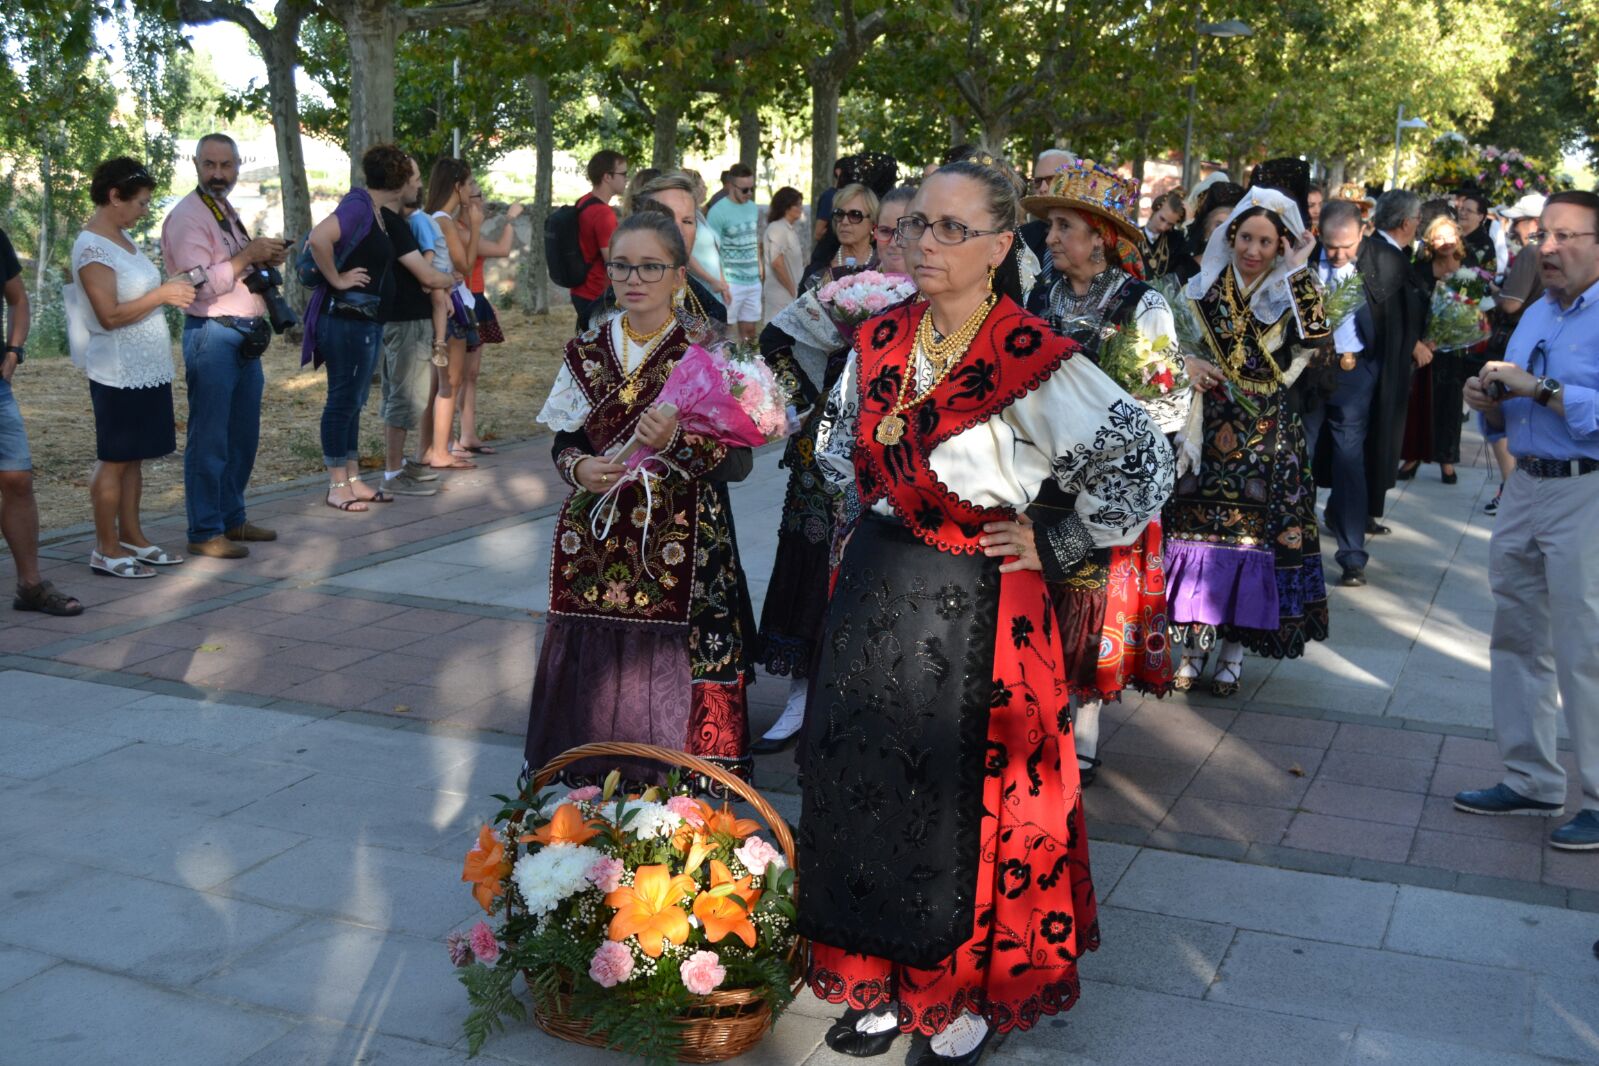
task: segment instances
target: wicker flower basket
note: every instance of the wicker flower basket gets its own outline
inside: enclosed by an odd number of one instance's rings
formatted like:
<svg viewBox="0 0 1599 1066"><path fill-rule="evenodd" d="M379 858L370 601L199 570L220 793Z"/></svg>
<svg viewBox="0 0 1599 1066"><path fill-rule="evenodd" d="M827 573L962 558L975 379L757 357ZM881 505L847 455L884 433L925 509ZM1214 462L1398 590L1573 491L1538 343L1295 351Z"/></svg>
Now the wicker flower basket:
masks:
<svg viewBox="0 0 1599 1066"><path fill-rule="evenodd" d="M772 1012L767 1003L750 990L728 989L697 997L697 1003L681 1016L679 1061L687 1063L713 1063L733 1058L757 1046L772 1024ZM771 831L792 869L796 858L792 833L782 816L748 783L708 762L680 751L636 743L600 742L573 748L556 757L533 776L533 788L544 787L565 767L579 760L600 757L648 760L678 767L716 782L749 804ZM574 1044L606 1048L614 1046L603 1031L591 1033L589 1022L570 1013L570 981L563 975L561 990L546 998L533 997L535 1023L546 1033ZM797 991L803 980L804 943L797 937L789 958L793 989Z"/></svg>

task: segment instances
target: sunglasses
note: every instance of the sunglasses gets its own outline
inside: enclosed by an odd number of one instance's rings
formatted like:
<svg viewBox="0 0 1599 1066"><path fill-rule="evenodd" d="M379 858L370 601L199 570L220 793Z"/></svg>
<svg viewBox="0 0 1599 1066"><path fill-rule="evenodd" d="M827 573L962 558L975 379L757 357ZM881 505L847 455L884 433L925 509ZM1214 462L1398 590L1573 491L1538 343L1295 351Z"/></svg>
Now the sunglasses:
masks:
<svg viewBox="0 0 1599 1066"><path fill-rule="evenodd" d="M849 210L835 209L831 216L835 222L846 221L852 224L860 224L868 219L867 213L853 209Z"/></svg>
<svg viewBox="0 0 1599 1066"><path fill-rule="evenodd" d="M735 190L743 194L748 195L752 194L754 190L754 186L753 184L749 186L744 186L740 185L734 186Z"/></svg>

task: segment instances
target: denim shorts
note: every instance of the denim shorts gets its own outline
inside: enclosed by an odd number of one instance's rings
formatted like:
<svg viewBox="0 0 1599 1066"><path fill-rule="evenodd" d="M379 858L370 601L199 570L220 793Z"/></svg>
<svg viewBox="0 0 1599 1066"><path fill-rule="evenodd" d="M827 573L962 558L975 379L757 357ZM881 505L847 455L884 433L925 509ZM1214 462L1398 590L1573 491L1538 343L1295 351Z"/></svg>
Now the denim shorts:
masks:
<svg viewBox="0 0 1599 1066"><path fill-rule="evenodd" d="M26 471L32 469L31 454L22 416L9 382L0 379L0 471Z"/></svg>

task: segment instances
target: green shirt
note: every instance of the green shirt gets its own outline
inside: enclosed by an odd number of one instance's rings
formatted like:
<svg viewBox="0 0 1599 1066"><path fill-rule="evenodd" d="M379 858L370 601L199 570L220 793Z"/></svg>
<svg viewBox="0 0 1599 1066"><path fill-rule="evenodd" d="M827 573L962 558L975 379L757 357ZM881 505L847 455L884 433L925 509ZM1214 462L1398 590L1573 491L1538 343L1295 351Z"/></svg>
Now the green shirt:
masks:
<svg viewBox="0 0 1599 1066"><path fill-rule="evenodd" d="M758 220L759 212L753 201L741 205L735 204L729 196L717 202L707 215L707 225L717 241L723 274L731 285L760 285Z"/></svg>

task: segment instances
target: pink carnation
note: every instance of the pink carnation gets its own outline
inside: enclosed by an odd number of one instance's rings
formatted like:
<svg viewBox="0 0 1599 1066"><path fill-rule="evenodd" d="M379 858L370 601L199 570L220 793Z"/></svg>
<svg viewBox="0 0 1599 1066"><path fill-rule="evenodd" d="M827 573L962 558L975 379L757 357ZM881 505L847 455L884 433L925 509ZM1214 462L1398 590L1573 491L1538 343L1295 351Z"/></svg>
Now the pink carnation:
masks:
<svg viewBox="0 0 1599 1066"><path fill-rule="evenodd" d="M781 852L758 836L750 836L733 854L751 874L764 875L769 863L776 862L779 866L786 867L786 860Z"/></svg>
<svg viewBox="0 0 1599 1066"><path fill-rule="evenodd" d="M611 988L630 979L633 973L634 963L629 949L619 942L607 940L597 950L591 961L588 975L603 988Z"/></svg>
<svg viewBox="0 0 1599 1066"><path fill-rule="evenodd" d="M572 802L582 802L596 800L601 796L601 790L598 786L590 785L571 790L566 799Z"/></svg>
<svg viewBox="0 0 1599 1066"><path fill-rule="evenodd" d="M681 818L690 825L697 827L704 824L704 818L697 803L688 796L676 795L669 798L666 802L667 809Z"/></svg>
<svg viewBox="0 0 1599 1066"><path fill-rule="evenodd" d="M1514 182L1515 188L1519 190L1523 189L1525 184L1523 179L1517 178Z"/></svg>
<svg viewBox="0 0 1599 1066"><path fill-rule="evenodd" d="M884 310L889 304L889 300L883 291L872 291L866 295L864 302L867 310L874 313Z"/></svg>
<svg viewBox="0 0 1599 1066"><path fill-rule="evenodd" d="M492 965L498 958L501 950L493 930L485 922L480 920L472 929L469 934L471 950L479 962Z"/></svg>
<svg viewBox="0 0 1599 1066"><path fill-rule="evenodd" d="M686 989L691 993L697 995L707 995L718 987L726 978L726 969L720 964L718 955L711 951L702 950L694 953L681 966L680 975Z"/></svg>
<svg viewBox="0 0 1599 1066"><path fill-rule="evenodd" d="M616 891L619 886L624 869L624 865L621 860L610 856L606 856L596 860L585 874L586 879L603 892L608 893Z"/></svg>
<svg viewBox="0 0 1599 1066"><path fill-rule="evenodd" d="M463 967L472 962L472 949L467 934L459 932L451 932L446 939L446 945L452 964L458 967Z"/></svg>

